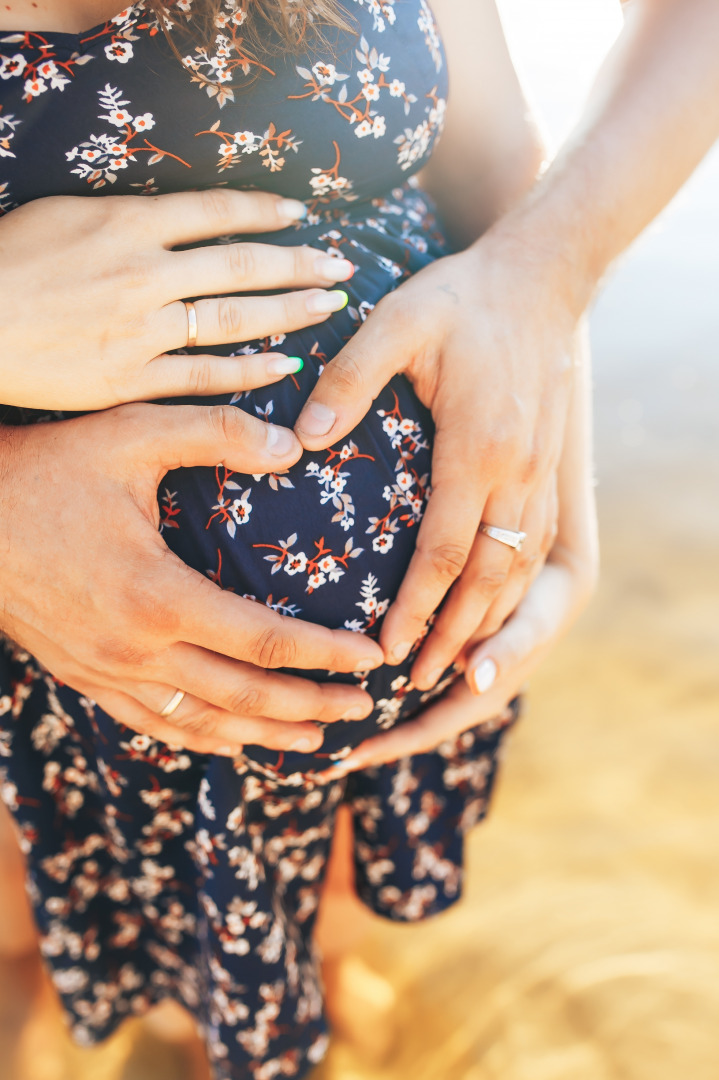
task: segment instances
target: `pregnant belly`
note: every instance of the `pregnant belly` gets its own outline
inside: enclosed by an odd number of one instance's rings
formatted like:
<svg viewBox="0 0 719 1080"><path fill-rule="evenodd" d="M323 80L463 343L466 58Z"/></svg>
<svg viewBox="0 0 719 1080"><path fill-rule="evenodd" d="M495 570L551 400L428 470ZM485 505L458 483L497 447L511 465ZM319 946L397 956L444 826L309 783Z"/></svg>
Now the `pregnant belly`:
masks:
<svg viewBox="0 0 719 1080"><path fill-rule="evenodd" d="M179 557L222 587L251 598L289 616L377 636L384 612L395 597L414 550L419 525L428 496L433 428L430 416L405 378L397 375L378 397L364 419L349 436L326 451L306 455L285 474L256 476L233 473L223 466L178 470L167 475L158 493L165 541ZM349 308L318 328L287 335L281 351L304 358L304 371L273 386L238 396L233 404L252 414L292 427L324 364L332 359L352 333L360 304L374 304L395 282L384 261L362 259L351 284ZM375 711L365 721L326 724L324 744L315 755L283 754L257 747L245 748L252 760L284 773L301 774L322 768L364 739L411 716L419 708L421 695L411 687L409 665L380 668L363 683L375 701ZM329 676L350 681L354 676Z"/></svg>

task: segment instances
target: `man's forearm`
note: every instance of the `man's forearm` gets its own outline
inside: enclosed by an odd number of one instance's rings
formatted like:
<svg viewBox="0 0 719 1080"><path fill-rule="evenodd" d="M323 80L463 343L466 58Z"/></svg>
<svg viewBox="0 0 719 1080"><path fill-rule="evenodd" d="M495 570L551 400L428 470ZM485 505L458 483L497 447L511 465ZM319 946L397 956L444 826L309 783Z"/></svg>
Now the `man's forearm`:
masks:
<svg viewBox="0 0 719 1080"><path fill-rule="evenodd" d="M563 268L561 272L573 291L572 302L582 311L611 262L626 249L675 194L719 136L719 3L715 0L634 0L626 6L627 23L600 71L581 120L545 174L526 199L501 224Z"/></svg>

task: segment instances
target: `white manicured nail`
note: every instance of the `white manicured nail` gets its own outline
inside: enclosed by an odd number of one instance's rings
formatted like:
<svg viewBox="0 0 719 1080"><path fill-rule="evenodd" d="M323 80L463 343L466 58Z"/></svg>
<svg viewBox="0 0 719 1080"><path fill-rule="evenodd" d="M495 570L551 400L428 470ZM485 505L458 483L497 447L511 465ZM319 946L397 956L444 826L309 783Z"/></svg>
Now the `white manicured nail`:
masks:
<svg viewBox="0 0 719 1080"><path fill-rule="evenodd" d="M294 449L295 441L293 434L287 429L269 423L267 427L266 446L268 450L273 456L284 457Z"/></svg>
<svg viewBox="0 0 719 1080"><path fill-rule="evenodd" d="M295 221L303 219L307 214L307 208L305 204L298 200L284 199L278 203L278 211L280 215L289 221Z"/></svg>
<svg viewBox="0 0 719 1080"><path fill-rule="evenodd" d="M433 688L438 682L442 674L444 669L437 668L430 672L422 682L426 685L427 689Z"/></svg>
<svg viewBox="0 0 719 1080"><path fill-rule="evenodd" d="M301 738L290 744L289 750L301 752L309 752L315 749L315 745L309 738Z"/></svg>
<svg viewBox="0 0 719 1080"><path fill-rule="evenodd" d="M318 275L332 282L346 281L354 274L354 265L349 260L328 256L319 256L315 262L315 268Z"/></svg>
<svg viewBox="0 0 719 1080"><path fill-rule="evenodd" d="M494 661L489 658L485 658L474 671L473 676L473 680L478 693L485 693L493 684L497 675L497 667Z"/></svg>
<svg viewBox="0 0 719 1080"><path fill-rule="evenodd" d="M341 718L343 720L358 720L366 718L368 714L367 708L362 706L355 706L345 711Z"/></svg>
<svg viewBox="0 0 719 1080"><path fill-rule="evenodd" d="M390 662L394 664L399 664L407 657L412 647L412 642L401 642L390 651L389 658Z"/></svg>
<svg viewBox="0 0 719 1080"><path fill-rule="evenodd" d="M311 314L326 314L342 310L347 304L349 299L348 294L341 290L332 290L334 291L313 293L308 296L306 300L306 309Z"/></svg>

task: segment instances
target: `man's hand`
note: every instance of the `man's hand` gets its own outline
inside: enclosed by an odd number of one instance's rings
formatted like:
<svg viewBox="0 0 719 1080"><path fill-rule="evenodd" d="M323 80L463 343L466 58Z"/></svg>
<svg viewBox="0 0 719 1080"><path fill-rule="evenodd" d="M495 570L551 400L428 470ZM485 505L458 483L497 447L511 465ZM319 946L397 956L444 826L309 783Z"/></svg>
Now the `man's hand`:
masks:
<svg viewBox="0 0 719 1080"><path fill-rule="evenodd" d="M436 426L432 465L432 494L419 531L417 549L397 597L385 619L380 640L390 663L400 663L425 631L427 621L452 586L448 598L415 663L411 678L420 689L432 687L470 638L492 634L516 606L537 575L555 538L557 514L556 477L571 387L573 337L577 319L559 283L544 271L541 255L502 232L501 222L468 250L430 265L381 301L352 340L325 369L294 429L305 447L316 451L344 437L362 418L383 386L399 371L409 376L421 401L431 409ZM480 522L528 533L522 554L478 532Z"/></svg>
<svg viewBox="0 0 719 1080"><path fill-rule="evenodd" d="M323 735L312 722L364 717L372 710L372 698L356 686L316 683L266 670L285 666L346 672L377 667L383 660L379 646L365 637L285 618L261 605L225 592L181 562L165 545L158 532L157 484L168 470L223 462L233 469L250 473L285 470L301 456L301 446L289 430L264 423L233 407L129 405L59 423L0 429L0 630L36 656L53 675L94 700L117 720L141 732L195 751L234 754L246 742L276 749L316 750ZM158 716L177 688L188 693L170 719Z"/></svg>

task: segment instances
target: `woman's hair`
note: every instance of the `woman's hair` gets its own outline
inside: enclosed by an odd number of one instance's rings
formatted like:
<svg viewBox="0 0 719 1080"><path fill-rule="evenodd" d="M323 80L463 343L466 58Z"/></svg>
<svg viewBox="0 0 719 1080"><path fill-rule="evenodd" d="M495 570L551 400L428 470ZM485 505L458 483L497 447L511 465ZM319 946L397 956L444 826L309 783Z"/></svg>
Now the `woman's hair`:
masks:
<svg viewBox="0 0 719 1080"><path fill-rule="evenodd" d="M296 51L310 38L321 36L323 27L333 27L343 30L353 30L353 24L337 0L236 0L236 6L245 13L245 20L242 24L243 48L250 53L266 52L268 47L268 33L288 51ZM217 32L218 20L226 6L225 0L192 0L192 18L187 28L193 38L203 44L211 44ZM161 16L161 25L166 26L165 16L170 16L174 29L165 31L171 42L177 20L177 13L172 11L176 0L147 0L147 6Z"/></svg>

